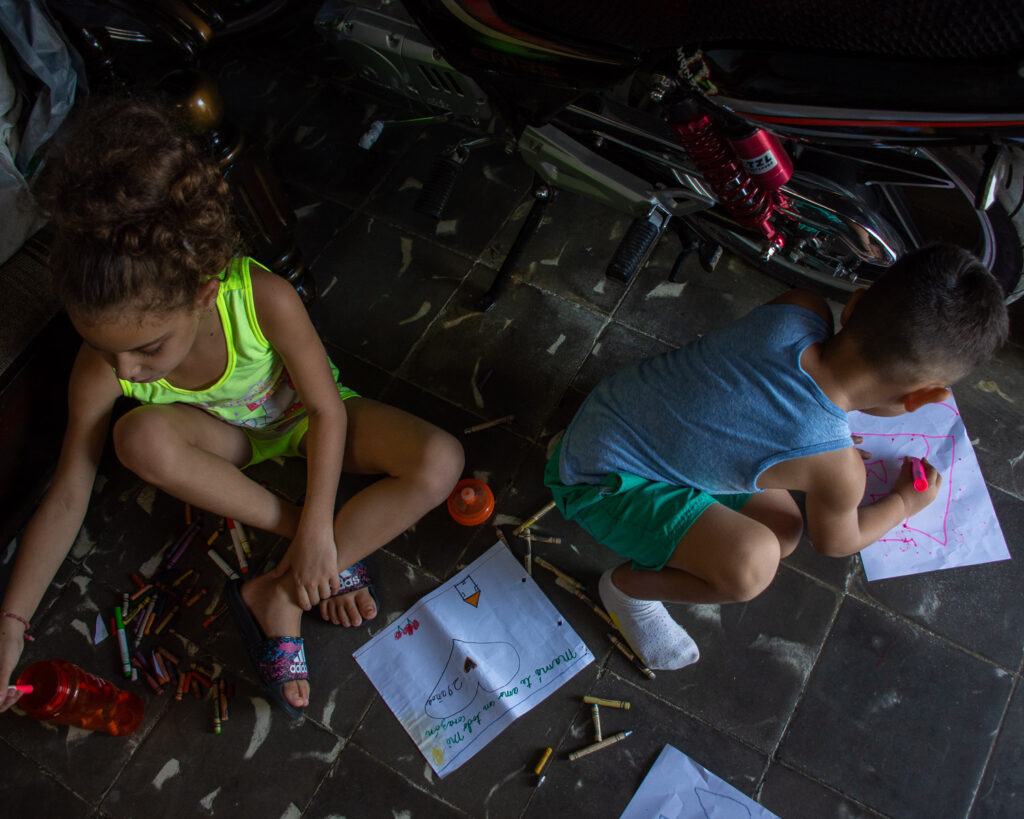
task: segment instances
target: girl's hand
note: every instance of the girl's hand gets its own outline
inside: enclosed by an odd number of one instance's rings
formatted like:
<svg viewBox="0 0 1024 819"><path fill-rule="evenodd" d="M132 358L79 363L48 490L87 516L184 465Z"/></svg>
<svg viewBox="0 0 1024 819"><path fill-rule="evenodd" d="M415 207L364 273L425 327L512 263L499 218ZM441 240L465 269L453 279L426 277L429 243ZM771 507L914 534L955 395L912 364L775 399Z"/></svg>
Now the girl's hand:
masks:
<svg viewBox="0 0 1024 819"><path fill-rule="evenodd" d="M340 589L340 583L337 559L337 549L332 536L328 530L327 536L314 539L303 535L301 530L292 542L280 564L273 571L271 576L280 577L290 573L295 585L297 602L303 610L308 611Z"/></svg>
<svg viewBox="0 0 1024 819"><path fill-rule="evenodd" d="M23 695L8 686L13 682L12 677L15 668L20 658L24 644L24 630L21 624L16 622L6 623L9 618L0 618L0 713L11 707Z"/></svg>
<svg viewBox="0 0 1024 819"><path fill-rule="evenodd" d="M914 480L912 462L912 458L905 458L901 470L892 492L899 494L907 511L906 518L910 517L921 511L931 503L937 496L942 483L942 475L925 459L920 459L929 486L923 491L917 491L914 486Z"/></svg>

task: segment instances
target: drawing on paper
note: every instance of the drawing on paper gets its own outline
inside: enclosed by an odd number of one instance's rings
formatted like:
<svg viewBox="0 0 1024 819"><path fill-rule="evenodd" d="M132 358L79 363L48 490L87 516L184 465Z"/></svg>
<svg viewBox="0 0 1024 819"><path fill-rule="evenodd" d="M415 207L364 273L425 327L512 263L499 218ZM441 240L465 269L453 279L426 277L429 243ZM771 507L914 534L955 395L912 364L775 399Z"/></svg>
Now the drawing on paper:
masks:
<svg viewBox="0 0 1024 819"><path fill-rule="evenodd" d="M462 571L419 601L396 620L396 625L373 637L353 655L438 776L443 776L458 768L501 733L511 722L526 713L593 661L593 655L507 548L499 542Z"/></svg>
<svg viewBox="0 0 1024 819"><path fill-rule="evenodd" d="M865 504L889 494L906 458L926 458L940 473L942 480L938 496L924 510L902 522L860 553L867 579L873 580L1008 559L1009 554L972 446L955 402L928 405L908 414L895 417L877 417L855 412L849 414L851 432L863 438L862 449L872 454L865 464L866 478Z"/></svg>
<svg viewBox="0 0 1024 819"><path fill-rule="evenodd" d="M479 605L480 589L471 576L468 576L454 587L464 601L475 607Z"/></svg>
<svg viewBox="0 0 1024 819"><path fill-rule="evenodd" d="M435 718L449 718L468 708L476 699L481 690L491 693L503 688L513 680L518 673L520 666L520 655L513 645L507 642L483 643L453 639L450 655L440 678L425 703L425 714Z"/></svg>

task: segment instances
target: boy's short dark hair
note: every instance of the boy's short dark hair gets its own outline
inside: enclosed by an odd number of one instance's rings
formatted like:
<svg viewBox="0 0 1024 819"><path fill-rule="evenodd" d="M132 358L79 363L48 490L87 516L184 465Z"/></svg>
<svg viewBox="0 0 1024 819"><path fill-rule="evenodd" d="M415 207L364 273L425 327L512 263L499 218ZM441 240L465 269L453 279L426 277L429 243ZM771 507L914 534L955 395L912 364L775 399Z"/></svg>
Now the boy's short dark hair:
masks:
<svg viewBox="0 0 1024 819"><path fill-rule="evenodd" d="M902 257L867 290L849 317L844 330L856 343L864 359L876 366L883 377L894 383L909 383L930 378L954 382L991 357L1008 338L1009 322L1003 289L992 274L969 252L953 245L938 244L916 250Z"/></svg>

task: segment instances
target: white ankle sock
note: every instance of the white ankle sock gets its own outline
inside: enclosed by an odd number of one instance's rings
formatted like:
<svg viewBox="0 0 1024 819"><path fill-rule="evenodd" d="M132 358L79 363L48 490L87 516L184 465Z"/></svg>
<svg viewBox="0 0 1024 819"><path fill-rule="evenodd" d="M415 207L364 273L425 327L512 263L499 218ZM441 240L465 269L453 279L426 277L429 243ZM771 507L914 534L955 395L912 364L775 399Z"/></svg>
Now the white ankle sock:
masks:
<svg viewBox="0 0 1024 819"><path fill-rule="evenodd" d="M696 662L699 658L699 649L693 640L683 628L676 623L661 602L635 599L620 591L612 582L611 575L613 570L609 569L600 577L599 592L602 601L609 614L614 613L627 640L652 670L675 670Z"/></svg>

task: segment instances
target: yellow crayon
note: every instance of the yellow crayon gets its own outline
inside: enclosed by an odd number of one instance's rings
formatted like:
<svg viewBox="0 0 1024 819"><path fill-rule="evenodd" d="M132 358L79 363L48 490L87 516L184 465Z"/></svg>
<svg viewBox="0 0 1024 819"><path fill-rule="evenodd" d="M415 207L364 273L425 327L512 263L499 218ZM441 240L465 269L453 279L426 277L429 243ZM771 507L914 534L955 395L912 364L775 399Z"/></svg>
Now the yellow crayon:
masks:
<svg viewBox="0 0 1024 819"><path fill-rule="evenodd" d="M589 754L607 747L629 736L633 731L627 730L606 738L601 741L569 754L569 760L574 761Z"/></svg>
<svg viewBox="0 0 1024 819"><path fill-rule="evenodd" d="M540 775L552 754L553 750L551 747L546 748L534 769L535 775Z"/></svg>
<svg viewBox="0 0 1024 819"><path fill-rule="evenodd" d="M601 705L613 708L625 710L629 710L631 706L630 702L626 701L607 699L589 696L584 696L582 701L586 704Z"/></svg>
<svg viewBox="0 0 1024 819"><path fill-rule="evenodd" d="M555 508L555 501L550 501L536 513L521 524L513 531L513 535L517 536L524 530L528 528L535 523L542 517L550 511Z"/></svg>

